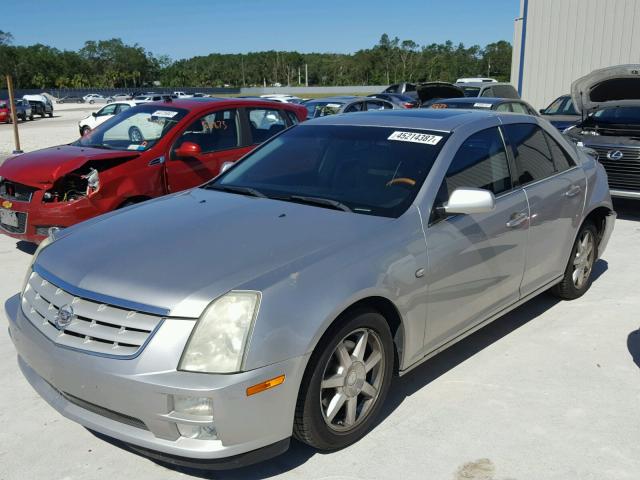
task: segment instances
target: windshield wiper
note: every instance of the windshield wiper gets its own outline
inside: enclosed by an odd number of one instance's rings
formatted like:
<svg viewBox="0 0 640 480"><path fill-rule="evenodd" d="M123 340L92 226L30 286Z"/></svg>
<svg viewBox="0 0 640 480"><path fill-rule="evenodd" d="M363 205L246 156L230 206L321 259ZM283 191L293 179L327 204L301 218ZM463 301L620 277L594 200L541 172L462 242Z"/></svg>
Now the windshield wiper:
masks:
<svg viewBox="0 0 640 480"><path fill-rule="evenodd" d="M230 193L235 193L252 196L260 198L267 198L267 196L258 190L250 187L235 186L229 185L223 185L209 184L204 187L205 189L216 190L222 191Z"/></svg>
<svg viewBox="0 0 640 480"><path fill-rule="evenodd" d="M283 199L316 206L327 207L348 212L352 212L352 209L347 206L339 201L325 198L318 197L314 197L295 195L290 196Z"/></svg>

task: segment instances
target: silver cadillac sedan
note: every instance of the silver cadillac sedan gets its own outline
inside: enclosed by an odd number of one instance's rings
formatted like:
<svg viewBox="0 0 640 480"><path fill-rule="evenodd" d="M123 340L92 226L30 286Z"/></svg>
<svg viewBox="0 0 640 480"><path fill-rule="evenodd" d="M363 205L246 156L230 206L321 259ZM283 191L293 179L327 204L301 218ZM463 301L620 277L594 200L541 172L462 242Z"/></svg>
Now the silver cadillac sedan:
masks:
<svg viewBox="0 0 640 480"><path fill-rule="evenodd" d="M35 254L21 293L6 302L10 331L24 376L47 402L65 416L163 462L209 468L235 468L285 452L292 436L320 450L338 449L357 441L376 423L394 375L403 375L425 360L547 289L562 299L577 299L589 289L594 263L607 246L615 220L605 173L600 163L564 139L547 121L531 116L454 109L374 112L324 117L296 126L273 138L204 186L125 209L52 234Z"/></svg>

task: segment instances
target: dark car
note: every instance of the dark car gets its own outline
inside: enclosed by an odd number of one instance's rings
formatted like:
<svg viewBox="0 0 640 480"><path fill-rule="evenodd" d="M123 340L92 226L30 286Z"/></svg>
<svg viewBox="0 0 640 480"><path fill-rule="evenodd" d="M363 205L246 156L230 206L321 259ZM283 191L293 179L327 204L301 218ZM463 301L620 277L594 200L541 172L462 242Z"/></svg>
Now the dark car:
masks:
<svg viewBox="0 0 640 480"><path fill-rule="evenodd" d="M462 89L465 97L482 97L505 98L509 98L518 99L520 96L515 88L510 83L490 82L463 82L455 84Z"/></svg>
<svg viewBox="0 0 640 480"><path fill-rule="evenodd" d="M407 94L410 96L417 96L417 85L413 83L404 82L391 85L385 89L382 93L390 93Z"/></svg>
<svg viewBox="0 0 640 480"><path fill-rule="evenodd" d="M34 115L39 115L44 118L46 116L53 117L53 105L51 101L47 96L43 95L26 95L22 98L27 101L28 101L31 106Z"/></svg>
<svg viewBox="0 0 640 480"><path fill-rule="evenodd" d="M585 118L574 126L567 129L564 134L576 144L580 144L596 152L598 159L607 172L611 195L615 197L640 198L640 65L621 65L597 70L573 82L571 89L573 106Z"/></svg>
<svg viewBox="0 0 640 480"><path fill-rule="evenodd" d="M369 95L369 97L386 100L402 108L415 108L419 107L420 103L416 98L405 94L387 93L381 93L377 94L373 94Z"/></svg>
<svg viewBox="0 0 640 480"><path fill-rule="evenodd" d="M552 102L548 107L540 110L540 114L557 128L562 131L577 124L581 121L581 115L576 110L570 95L566 94L559 97Z"/></svg>
<svg viewBox="0 0 640 480"><path fill-rule="evenodd" d="M85 101L83 97L76 95L68 95L70 96L65 96L58 99L56 103L85 103Z"/></svg>
<svg viewBox="0 0 640 480"><path fill-rule="evenodd" d="M523 100L515 99L484 97L480 99L465 97L463 98L440 99L426 105L422 108L447 109L468 109L491 110L499 112L507 112L524 114L528 115L539 116L533 107Z"/></svg>

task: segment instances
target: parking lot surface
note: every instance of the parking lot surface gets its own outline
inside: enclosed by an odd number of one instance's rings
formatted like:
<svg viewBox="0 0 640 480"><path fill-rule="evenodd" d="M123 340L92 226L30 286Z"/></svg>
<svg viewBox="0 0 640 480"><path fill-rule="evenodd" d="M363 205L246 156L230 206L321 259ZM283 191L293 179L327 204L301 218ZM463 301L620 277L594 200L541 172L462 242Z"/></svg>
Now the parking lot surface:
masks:
<svg viewBox="0 0 640 480"><path fill-rule="evenodd" d="M109 442L59 415L36 394L18 370L14 348L7 333L4 310L0 310L0 377L2 381L0 408L0 479L94 479L103 478L168 479L194 477L228 479L263 478L314 479L437 479L516 480L568 479L619 480L640 478L640 297L637 293L640 267L640 202L616 203L620 216L604 258L596 264L594 285L584 297L572 302L560 302L545 293L498 320L394 382L380 424L361 441L341 451L322 455L294 441L288 453L262 464L231 472L201 472L183 469L169 469L130 452L116 442ZM23 130L24 150L73 140L77 135L76 121L93 109L70 106L56 118L28 122ZM0 298L2 302L18 293L34 247L0 235ZM10 126L0 126L0 155L6 155L5 136L11 135Z"/></svg>

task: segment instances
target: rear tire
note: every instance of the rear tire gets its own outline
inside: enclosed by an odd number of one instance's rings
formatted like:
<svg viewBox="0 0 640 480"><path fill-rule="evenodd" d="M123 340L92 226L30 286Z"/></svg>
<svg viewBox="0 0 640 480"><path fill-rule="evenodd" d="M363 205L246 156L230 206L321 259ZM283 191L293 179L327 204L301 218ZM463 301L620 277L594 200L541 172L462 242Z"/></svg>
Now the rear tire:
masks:
<svg viewBox="0 0 640 480"><path fill-rule="evenodd" d="M297 439L319 450L334 450L348 446L363 437L374 424L384 403L391 381L394 364L394 344L388 324L382 315L375 311L363 309L353 312L321 340L311 357L301 384L296 407L293 433Z"/></svg>
<svg viewBox="0 0 640 480"><path fill-rule="evenodd" d="M570 300L577 299L586 293L590 287L592 282L592 275L593 267L598 256L597 231L595 225L590 222L586 222L580 229L572 248L571 253L562 281L550 289L553 295L561 299Z"/></svg>
<svg viewBox="0 0 640 480"><path fill-rule="evenodd" d="M29 120L32 121L34 120L34 117L33 113L29 116Z"/></svg>
<svg viewBox="0 0 640 480"><path fill-rule="evenodd" d="M49 112L48 115L51 119L53 116L53 112ZM45 115L43 113L43 119Z"/></svg>

